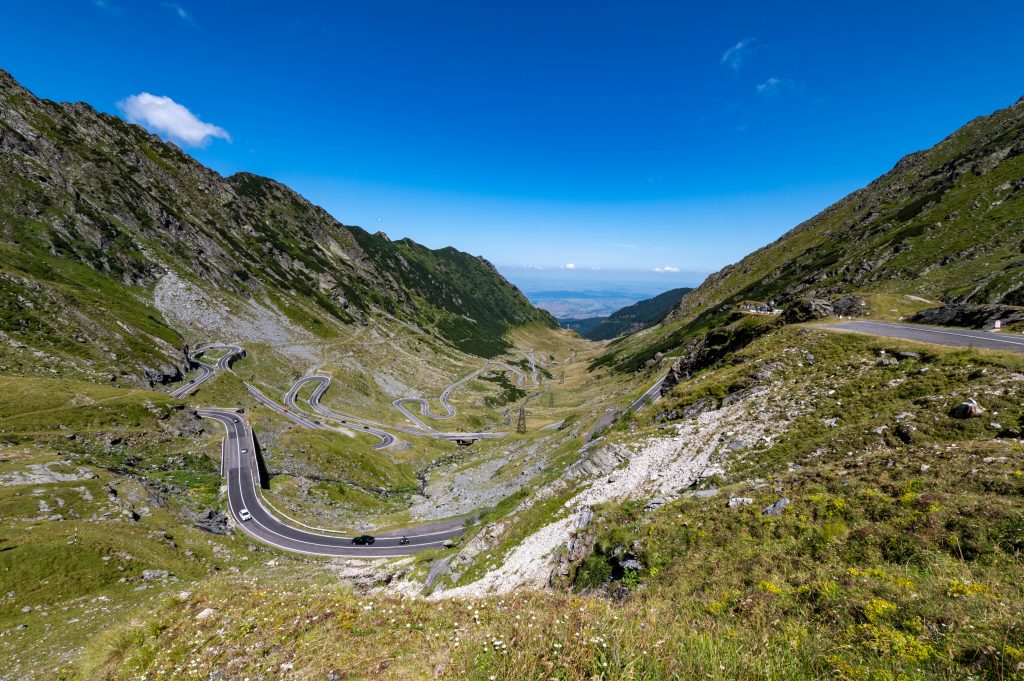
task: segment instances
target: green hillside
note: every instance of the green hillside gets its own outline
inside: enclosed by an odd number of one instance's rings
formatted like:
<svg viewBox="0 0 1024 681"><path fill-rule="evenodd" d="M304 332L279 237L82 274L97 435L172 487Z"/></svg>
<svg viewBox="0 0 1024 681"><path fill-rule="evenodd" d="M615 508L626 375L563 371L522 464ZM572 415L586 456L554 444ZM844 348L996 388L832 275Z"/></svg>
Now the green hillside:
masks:
<svg viewBox="0 0 1024 681"><path fill-rule="evenodd" d="M250 308L255 318L275 315L297 335L331 339L345 326L364 323L381 312L421 327L461 350L490 357L508 347L502 336L513 327L536 322L553 328L555 320L531 304L487 262L452 249L430 250L408 241L394 243L342 224L282 184L244 172L224 178L143 129L85 106L39 100L0 70L0 290L0 333L10 340L2 352L8 370L33 374L45 358L46 368L86 378L129 382L148 375L150 383L177 378L185 365L183 344L197 339L200 330L174 320L189 313L174 297L161 294L197 290L215 306L234 312Z"/></svg>
<svg viewBox="0 0 1024 681"><path fill-rule="evenodd" d="M937 302L1024 304L1024 98L1009 108L975 119L928 150L905 156L893 169L863 189L854 192L771 243L713 275L685 297L670 317L673 323L613 348L601 363L636 369L658 352L668 352L695 336L728 320L732 308L748 301L772 301L783 308L803 299L831 299L850 292L869 294L905 294Z"/></svg>

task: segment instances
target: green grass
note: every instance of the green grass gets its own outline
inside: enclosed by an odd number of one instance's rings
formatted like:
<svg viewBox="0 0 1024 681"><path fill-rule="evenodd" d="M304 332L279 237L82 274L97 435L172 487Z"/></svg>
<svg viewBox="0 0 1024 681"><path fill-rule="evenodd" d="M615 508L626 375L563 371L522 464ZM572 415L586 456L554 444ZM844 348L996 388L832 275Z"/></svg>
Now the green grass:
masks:
<svg viewBox="0 0 1024 681"><path fill-rule="evenodd" d="M70 475L82 470L94 477L71 481L0 485L0 602L0 658L5 660L5 673L33 673L42 677L55 675L53 670L67 665L66 652L80 648L98 631L121 622L138 608L150 609L157 594L180 591L205 575L235 565L246 566L249 559L241 540L210 535L188 525L174 512L186 500L179 498L162 501L133 479L93 466L84 465L68 452L56 452L43 447L22 445L0 449L0 480L21 473L31 473L30 465L48 465L52 471ZM152 583L153 589L136 591L144 569L164 569L179 580ZM135 522L122 511L132 508L143 515ZM116 502L109 499L111 488L117 491Z"/></svg>
<svg viewBox="0 0 1024 681"><path fill-rule="evenodd" d="M1024 637L1021 626L1024 532L1024 442L993 439L996 420L1006 428L1024 423L1020 377L1024 361L1019 355L929 346L889 339L791 328L762 338L676 388L656 408L667 411L750 388L753 374L767 362L779 363L774 380L814 404L775 443L754 447L735 459L717 483L721 494L710 499L682 499L652 513L642 511L643 501L606 505L598 510L596 549L574 573L577 590L628 587L643 601L674 601L704 628L727 628L730 637L771 641L784 631L794 642L796 676L853 678L1016 678ZM982 418L962 420L949 417L951 407L973 395L987 408ZM904 350L916 350L922 357L882 367L878 357ZM785 495L792 503L779 518L763 516L760 511ZM618 563L627 557L638 559L644 568L612 577ZM733 509L725 504L729 497L752 497L753 504ZM628 420L618 427L617 438L629 440ZM655 411L630 421L642 427Z"/></svg>
<svg viewBox="0 0 1024 681"><path fill-rule="evenodd" d="M8 435L22 435L59 430L80 434L113 428L124 429L139 428L157 418L168 418L174 411L173 399L169 395L145 390L122 389L81 382L58 380L0 376L0 431Z"/></svg>

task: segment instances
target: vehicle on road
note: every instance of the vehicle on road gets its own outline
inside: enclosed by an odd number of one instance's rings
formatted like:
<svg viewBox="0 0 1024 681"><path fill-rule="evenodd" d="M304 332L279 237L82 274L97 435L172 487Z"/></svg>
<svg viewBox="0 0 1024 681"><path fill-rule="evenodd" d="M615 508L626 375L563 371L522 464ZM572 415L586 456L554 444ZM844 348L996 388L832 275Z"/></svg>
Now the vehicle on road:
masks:
<svg viewBox="0 0 1024 681"><path fill-rule="evenodd" d="M364 534L353 538L350 542L354 545L365 546L371 545L375 543L375 537L368 535Z"/></svg>
<svg viewBox="0 0 1024 681"><path fill-rule="evenodd" d="M251 513L247 509L243 508L239 512L239 517L241 521L247 521L251 519Z"/></svg>
<svg viewBox="0 0 1024 681"><path fill-rule="evenodd" d="M406 536L402 536L399 543L401 545L406 545L410 543L410 539Z"/></svg>
<svg viewBox="0 0 1024 681"><path fill-rule="evenodd" d="M248 453L248 449L246 448L244 448L240 450L241 455L242 454L246 454Z"/></svg>

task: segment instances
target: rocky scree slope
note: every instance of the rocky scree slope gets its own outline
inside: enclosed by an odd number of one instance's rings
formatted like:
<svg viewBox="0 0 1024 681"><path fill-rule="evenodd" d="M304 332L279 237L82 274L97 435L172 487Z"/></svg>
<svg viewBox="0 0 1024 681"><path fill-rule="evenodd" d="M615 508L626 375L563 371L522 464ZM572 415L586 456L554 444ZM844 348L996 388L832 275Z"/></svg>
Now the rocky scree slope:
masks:
<svg viewBox="0 0 1024 681"><path fill-rule="evenodd" d="M501 336L513 326L531 323L556 326L549 314L536 309L486 261L451 249L431 250L407 240L393 243L386 236L343 225L287 187L272 180L242 172L225 178L141 128L82 104L57 103L39 99L0 70L0 327L3 357L9 371L35 374L42 363L76 374L127 381L149 369L150 382L175 379L185 365L182 334L190 330L172 327L152 304L154 286L165 276L175 276L217 297L228 307L254 301L276 308L294 324L321 338L337 334L339 327L384 313L427 329L463 351L490 357L507 347Z"/></svg>
<svg viewBox="0 0 1024 681"><path fill-rule="evenodd" d="M928 150L913 153L900 160L893 169L864 188L854 192L771 243L709 277L702 285L685 296L658 332L647 337L638 345L613 348L603 362L635 369L659 351L670 350L695 331L709 330L726 319L733 307L746 301L773 301L784 308L808 299L829 299L856 291L912 294L948 303L1024 305L1024 98L1012 106L974 120Z"/></svg>

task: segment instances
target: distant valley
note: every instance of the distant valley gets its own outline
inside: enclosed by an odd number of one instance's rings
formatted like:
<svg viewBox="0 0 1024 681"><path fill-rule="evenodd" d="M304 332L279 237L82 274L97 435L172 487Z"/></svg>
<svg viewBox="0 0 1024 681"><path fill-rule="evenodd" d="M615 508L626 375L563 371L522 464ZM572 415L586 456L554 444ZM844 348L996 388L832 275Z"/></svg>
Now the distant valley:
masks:
<svg viewBox="0 0 1024 681"><path fill-rule="evenodd" d="M572 330L591 340L609 340L615 337L642 330L663 320L672 310L678 306L684 295L694 289L688 288L677 288L637 302L614 311L610 315L581 318L558 318L559 324L564 328Z"/></svg>

